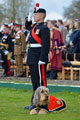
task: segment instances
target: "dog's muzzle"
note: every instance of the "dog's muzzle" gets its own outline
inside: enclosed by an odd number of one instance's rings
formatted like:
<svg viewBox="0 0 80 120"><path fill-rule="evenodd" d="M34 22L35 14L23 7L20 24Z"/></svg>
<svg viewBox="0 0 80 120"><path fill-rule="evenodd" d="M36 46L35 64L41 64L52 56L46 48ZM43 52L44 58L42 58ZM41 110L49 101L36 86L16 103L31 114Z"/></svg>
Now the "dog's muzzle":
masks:
<svg viewBox="0 0 80 120"><path fill-rule="evenodd" d="M50 96L46 96L46 99L50 98L48 97Z"/></svg>

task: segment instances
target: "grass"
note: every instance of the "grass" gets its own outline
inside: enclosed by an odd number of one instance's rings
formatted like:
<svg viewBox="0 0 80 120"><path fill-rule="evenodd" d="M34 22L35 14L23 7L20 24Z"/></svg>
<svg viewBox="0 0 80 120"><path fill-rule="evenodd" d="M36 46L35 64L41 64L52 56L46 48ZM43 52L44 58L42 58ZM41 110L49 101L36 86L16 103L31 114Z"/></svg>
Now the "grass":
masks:
<svg viewBox="0 0 80 120"><path fill-rule="evenodd" d="M55 93L50 93L56 97L64 99L66 101L67 107L64 111L60 112L52 113L50 113L46 115L33 115L33 116L28 113L31 111L27 110L24 110L24 106L30 104L31 94L32 96L32 91L20 90L13 89L7 88L0 88L0 120L80 120L80 95L79 93L67 92L67 91Z"/></svg>

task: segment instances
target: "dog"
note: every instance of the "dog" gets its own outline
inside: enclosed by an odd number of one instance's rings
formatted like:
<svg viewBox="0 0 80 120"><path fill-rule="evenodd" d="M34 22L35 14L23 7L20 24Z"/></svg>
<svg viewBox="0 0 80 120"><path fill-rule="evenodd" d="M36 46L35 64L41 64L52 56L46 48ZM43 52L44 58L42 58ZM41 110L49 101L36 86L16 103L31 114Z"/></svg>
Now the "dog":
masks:
<svg viewBox="0 0 80 120"><path fill-rule="evenodd" d="M33 101L33 105L30 112L31 115L38 114L46 114L50 112L58 111L63 110L66 106L65 102L64 101L64 100L56 98L56 97L49 95L49 89L43 86L41 86L37 88L34 95Z"/></svg>

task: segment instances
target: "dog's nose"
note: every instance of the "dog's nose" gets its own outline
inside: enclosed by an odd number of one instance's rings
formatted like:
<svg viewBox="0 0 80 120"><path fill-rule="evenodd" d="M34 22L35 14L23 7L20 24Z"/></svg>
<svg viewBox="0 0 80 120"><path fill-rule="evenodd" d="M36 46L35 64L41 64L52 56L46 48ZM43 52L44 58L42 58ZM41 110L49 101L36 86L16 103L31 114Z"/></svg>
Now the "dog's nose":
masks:
<svg viewBox="0 0 80 120"><path fill-rule="evenodd" d="M46 96L46 99L48 99L48 96Z"/></svg>

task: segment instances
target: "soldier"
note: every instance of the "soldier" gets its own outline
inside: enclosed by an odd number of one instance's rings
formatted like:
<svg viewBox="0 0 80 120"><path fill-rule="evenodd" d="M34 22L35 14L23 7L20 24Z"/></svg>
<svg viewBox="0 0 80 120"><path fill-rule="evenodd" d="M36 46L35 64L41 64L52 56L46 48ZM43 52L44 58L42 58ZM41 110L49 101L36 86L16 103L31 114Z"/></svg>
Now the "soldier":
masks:
<svg viewBox="0 0 80 120"><path fill-rule="evenodd" d="M39 4L36 4L36 7L34 11L34 21L36 22L33 26L32 31L31 29L30 35L28 41L28 49L27 64L29 65L31 77L33 89L33 95L35 91L39 86L43 86L47 87L47 84L45 76L46 72L46 67L48 60L48 56L50 45L50 32L46 25L44 24L44 20L46 16L46 10L41 8L38 8L37 5ZM31 106L28 106L24 107L24 109L29 109L30 107ZM33 96L32 99L33 101ZM31 103L32 105L32 100Z"/></svg>
<svg viewBox="0 0 80 120"><path fill-rule="evenodd" d="M26 30L24 23L22 26L22 32L24 33L25 37L27 36L28 32L28 30Z"/></svg>
<svg viewBox="0 0 80 120"><path fill-rule="evenodd" d="M12 47L12 52L11 59L15 60L14 59L14 48L15 36L16 32L14 26L15 28L15 23L12 21L10 21L9 28L9 33L12 39L12 45L11 49Z"/></svg>
<svg viewBox="0 0 80 120"><path fill-rule="evenodd" d="M16 67L17 77L22 77L23 75L23 71L24 73L23 68L23 57L26 50L26 46L25 37L24 33L20 30L21 26L20 24L15 24L15 28L17 33L16 33L15 37L14 48L14 56L16 64Z"/></svg>
<svg viewBox="0 0 80 120"><path fill-rule="evenodd" d="M10 75L10 53L12 50L11 45L12 47L12 40L10 35L9 34L9 28L7 24L5 24L3 30L3 36L0 42L0 44L1 56L3 61L2 65L4 69L4 72L2 76L5 77Z"/></svg>

